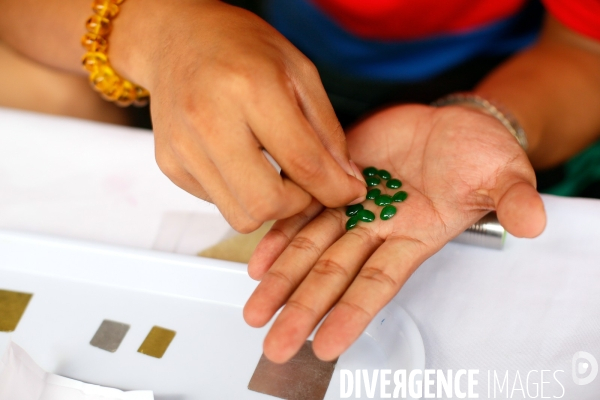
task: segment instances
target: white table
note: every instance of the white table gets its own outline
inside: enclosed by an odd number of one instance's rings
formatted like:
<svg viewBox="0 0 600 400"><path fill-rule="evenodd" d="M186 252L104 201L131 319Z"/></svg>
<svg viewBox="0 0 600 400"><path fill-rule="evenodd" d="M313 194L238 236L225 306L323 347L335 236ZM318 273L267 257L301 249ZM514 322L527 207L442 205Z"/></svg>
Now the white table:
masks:
<svg viewBox="0 0 600 400"><path fill-rule="evenodd" d="M575 385L571 376L573 355L579 351L586 351L600 361L600 201L544 196L549 222L545 233L536 240L518 240L509 236L503 251L450 244L420 267L395 299L410 313L417 323L425 342L428 369L479 369L478 398L488 398L488 374L498 376L501 383L508 370L508 386L513 395L491 389L492 398L533 398L544 371L544 396L583 400L600 399L600 377L586 386ZM192 197L169 182L155 166L152 135L145 131L65 118L53 117L0 108L0 227L122 245L192 254L232 234L215 207ZM525 389L529 372L529 395L520 391L519 376Z"/></svg>

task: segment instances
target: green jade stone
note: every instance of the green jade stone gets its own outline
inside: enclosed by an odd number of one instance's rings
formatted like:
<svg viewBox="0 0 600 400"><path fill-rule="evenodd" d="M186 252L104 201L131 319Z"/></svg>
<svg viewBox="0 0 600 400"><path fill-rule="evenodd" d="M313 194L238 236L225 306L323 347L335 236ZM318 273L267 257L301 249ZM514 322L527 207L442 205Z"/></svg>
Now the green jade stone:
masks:
<svg viewBox="0 0 600 400"><path fill-rule="evenodd" d="M359 221L359 217L355 215L356 216L352 216L346 223L346 230L350 230L356 227Z"/></svg>
<svg viewBox="0 0 600 400"><path fill-rule="evenodd" d="M391 204L393 200L392 197L392 196L385 194L379 196L374 199L375 204L379 206L385 206Z"/></svg>
<svg viewBox="0 0 600 400"><path fill-rule="evenodd" d="M375 219L375 214L369 210L360 210L357 215L360 220L366 222L373 222Z"/></svg>
<svg viewBox="0 0 600 400"><path fill-rule="evenodd" d="M377 173L382 179L387 180L391 179L391 174L386 170L382 169L377 172Z"/></svg>
<svg viewBox="0 0 600 400"><path fill-rule="evenodd" d="M406 200L408 196L407 192L403 191L400 191L396 193L392 196L394 202L402 202Z"/></svg>
<svg viewBox="0 0 600 400"><path fill-rule="evenodd" d="M371 200L373 200L381 194L381 190L376 188L374 189L372 189L367 192L366 199Z"/></svg>
<svg viewBox="0 0 600 400"><path fill-rule="evenodd" d="M376 186L381 183L381 182L380 178L373 176L369 176L371 177L366 177L366 183L368 187L371 187Z"/></svg>
<svg viewBox="0 0 600 400"><path fill-rule="evenodd" d="M366 177L371 177L377 175L378 171L378 169L374 167L368 167L363 170L363 175Z"/></svg>
<svg viewBox="0 0 600 400"><path fill-rule="evenodd" d="M396 179L390 179L386 184L387 187L392 189L396 189L401 187L402 186L402 182L400 180Z"/></svg>
<svg viewBox="0 0 600 400"><path fill-rule="evenodd" d="M346 216L350 217L356 215L362 210L364 209L363 205L361 204L357 204L349 206L348 206L346 210Z"/></svg>
<svg viewBox="0 0 600 400"><path fill-rule="evenodd" d="M382 210L380 214L380 218L383 220L388 220L390 219L396 214L397 210L395 206L391 205L386 205Z"/></svg>

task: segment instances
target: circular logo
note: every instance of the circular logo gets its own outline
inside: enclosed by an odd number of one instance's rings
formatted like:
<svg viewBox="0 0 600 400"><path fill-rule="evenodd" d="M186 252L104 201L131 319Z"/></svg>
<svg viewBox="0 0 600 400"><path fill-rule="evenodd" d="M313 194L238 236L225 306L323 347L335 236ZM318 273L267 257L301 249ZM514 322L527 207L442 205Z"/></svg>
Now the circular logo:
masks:
<svg viewBox="0 0 600 400"><path fill-rule="evenodd" d="M582 351L578 351L580 352L575 353L572 360L572 376L575 384L580 385L586 385L592 382L597 377L598 373L598 363L595 357L589 353Z"/></svg>

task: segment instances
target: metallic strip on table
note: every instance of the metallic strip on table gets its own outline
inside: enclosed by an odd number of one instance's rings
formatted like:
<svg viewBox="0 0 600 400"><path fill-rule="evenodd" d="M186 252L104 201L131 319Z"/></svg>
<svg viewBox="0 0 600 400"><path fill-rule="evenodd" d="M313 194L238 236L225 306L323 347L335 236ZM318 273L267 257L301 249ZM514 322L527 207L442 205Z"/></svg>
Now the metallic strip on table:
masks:
<svg viewBox="0 0 600 400"><path fill-rule="evenodd" d="M0 332L11 332L15 330L31 299L34 294L4 290L0 290Z"/></svg>
<svg viewBox="0 0 600 400"><path fill-rule="evenodd" d="M270 361L263 354L260 359L248 386L249 390L289 400L322 400L325 396L334 371L335 365L337 361L327 362L319 360L312 352L312 341L306 341L300 350L291 360L284 364L277 364Z"/></svg>
<svg viewBox="0 0 600 400"><path fill-rule="evenodd" d="M175 331L160 327L154 326L151 330L138 350L138 352L156 358L162 358L176 334Z"/></svg>
<svg viewBox="0 0 600 400"><path fill-rule="evenodd" d="M104 320L96 332L89 344L93 346L109 352L116 352L124 338L130 327L129 325L111 320Z"/></svg>

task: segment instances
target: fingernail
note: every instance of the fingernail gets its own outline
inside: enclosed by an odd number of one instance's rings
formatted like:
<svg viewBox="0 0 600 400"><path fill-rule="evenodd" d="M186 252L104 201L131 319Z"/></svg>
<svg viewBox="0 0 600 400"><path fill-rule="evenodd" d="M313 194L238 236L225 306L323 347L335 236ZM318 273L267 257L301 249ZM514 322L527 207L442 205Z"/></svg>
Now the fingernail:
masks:
<svg viewBox="0 0 600 400"><path fill-rule="evenodd" d="M351 160L349 162L351 166L354 173L354 176L359 180L366 184L366 182L362 174L362 173L356 164Z"/></svg>

